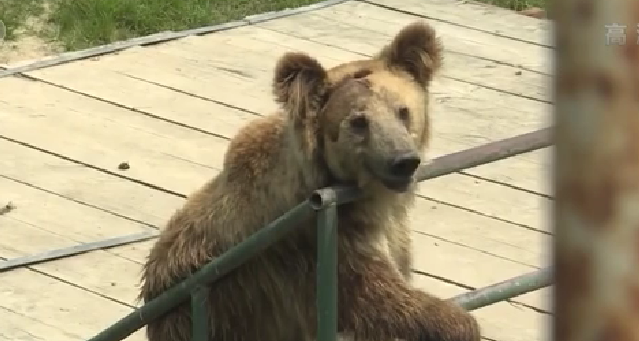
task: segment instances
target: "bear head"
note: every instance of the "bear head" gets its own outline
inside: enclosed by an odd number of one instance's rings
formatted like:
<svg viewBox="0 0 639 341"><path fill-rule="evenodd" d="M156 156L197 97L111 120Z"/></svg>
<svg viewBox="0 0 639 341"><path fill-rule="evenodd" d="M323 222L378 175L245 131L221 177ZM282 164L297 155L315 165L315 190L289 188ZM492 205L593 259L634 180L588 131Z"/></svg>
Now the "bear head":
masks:
<svg viewBox="0 0 639 341"><path fill-rule="evenodd" d="M322 162L328 174L337 182L357 186L361 189L380 188L400 193L408 190L414 182L414 175L421 162L422 154L428 143L429 135L428 88L433 75L440 67L442 59L442 47L432 28L425 23L414 23L403 28L381 52L370 59L353 61L326 69L315 59L303 53L287 53L281 57L276 66L273 84L275 98L287 114L291 129L302 154L316 162Z"/></svg>

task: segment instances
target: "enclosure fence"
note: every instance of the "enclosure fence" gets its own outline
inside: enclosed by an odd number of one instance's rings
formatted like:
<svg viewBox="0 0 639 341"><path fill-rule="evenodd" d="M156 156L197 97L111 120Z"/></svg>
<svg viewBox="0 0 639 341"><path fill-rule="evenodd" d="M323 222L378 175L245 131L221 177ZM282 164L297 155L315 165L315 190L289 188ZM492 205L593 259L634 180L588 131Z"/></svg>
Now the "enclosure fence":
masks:
<svg viewBox="0 0 639 341"><path fill-rule="evenodd" d="M142 328L151 321L170 311L190 298L192 317L192 341L208 341L209 329L209 319L206 302L210 287L213 283L268 247L299 226L301 221L316 211L318 212L317 227L318 259L317 270L317 293L318 341L335 341L337 337L337 261L337 231L338 227L337 207L341 204L357 200L361 194L357 189L349 187L327 187L316 191L307 199L219 257L211 261L188 278L137 309L94 337L89 341L120 341ZM431 163L421 167L417 174L417 180L422 181L543 148L552 145L550 127L534 132L525 134L436 158ZM551 268L545 268L451 298L469 311L530 292L550 285L552 280Z"/></svg>

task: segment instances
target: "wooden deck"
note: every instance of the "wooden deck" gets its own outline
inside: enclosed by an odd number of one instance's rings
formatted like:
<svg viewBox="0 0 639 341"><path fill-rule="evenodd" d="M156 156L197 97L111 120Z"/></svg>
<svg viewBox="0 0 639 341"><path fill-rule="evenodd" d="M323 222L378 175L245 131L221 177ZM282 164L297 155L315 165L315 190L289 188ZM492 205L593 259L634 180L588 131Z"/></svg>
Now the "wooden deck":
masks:
<svg viewBox="0 0 639 341"><path fill-rule="evenodd" d="M550 62L549 23L497 8L450 0L367 0L350 2L200 36L194 36L27 72L22 76L0 77L0 205L10 202L16 207L0 216L0 256L7 259L161 227L187 195L219 171L228 141L244 123L275 108L270 92L270 80L275 61L285 51L297 50L309 52L328 66L375 53L404 25L422 18L432 24L444 39L446 66L433 88L434 138L431 153L433 157L538 129L550 125ZM549 150L542 150L422 183L413 218L417 286L446 297L513 277L546 265L550 238L548 216L550 199L548 181ZM152 240L101 251L97 251L0 273L0 340L86 340L135 308L140 269ZM546 340L550 310L547 288L475 311L487 340L512 341ZM129 162L130 170L118 170L121 162ZM142 330L128 340L144 340Z"/></svg>

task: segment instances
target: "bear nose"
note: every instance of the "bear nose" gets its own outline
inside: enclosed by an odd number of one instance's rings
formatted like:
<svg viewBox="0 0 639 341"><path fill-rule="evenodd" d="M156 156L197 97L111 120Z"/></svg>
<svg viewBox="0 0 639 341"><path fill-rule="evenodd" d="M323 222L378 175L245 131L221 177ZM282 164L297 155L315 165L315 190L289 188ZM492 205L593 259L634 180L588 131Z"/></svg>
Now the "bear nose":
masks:
<svg viewBox="0 0 639 341"><path fill-rule="evenodd" d="M390 166L390 172L392 176L397 177L409 177L413 175L413 174L419 166L421 161L420 157L416 153L410 152L398 156L393 160Z"/></svg>

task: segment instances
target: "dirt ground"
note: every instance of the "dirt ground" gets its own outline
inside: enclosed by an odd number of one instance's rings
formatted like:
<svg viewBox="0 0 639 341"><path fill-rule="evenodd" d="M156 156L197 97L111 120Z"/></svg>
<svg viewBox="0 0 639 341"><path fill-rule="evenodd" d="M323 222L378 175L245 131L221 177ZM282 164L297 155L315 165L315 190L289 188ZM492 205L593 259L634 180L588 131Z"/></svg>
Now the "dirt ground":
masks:
<svg viewBox="0 0 639 341"><path fill-rule="evenodd" d="M17 39L9 41L0 39L0 65L8 65L42 58L46 56L53 55L62 52L62 48L54 42L49 42L38 36L37 32L51 29L46 24L47 7L45 5L45 12L42 16L29 18L26 23L23 29L16 30L16 35Z"/></svg>
<svg viewBox="0 0 639 341"><path fill-rule="evenodd" d="M32 36L25 35L14 41L0 43L0 64L10 65L15 63L38 59L47 56L55 54L60 52L60 50L51 44L44 41L40 38Z"/></svg>

